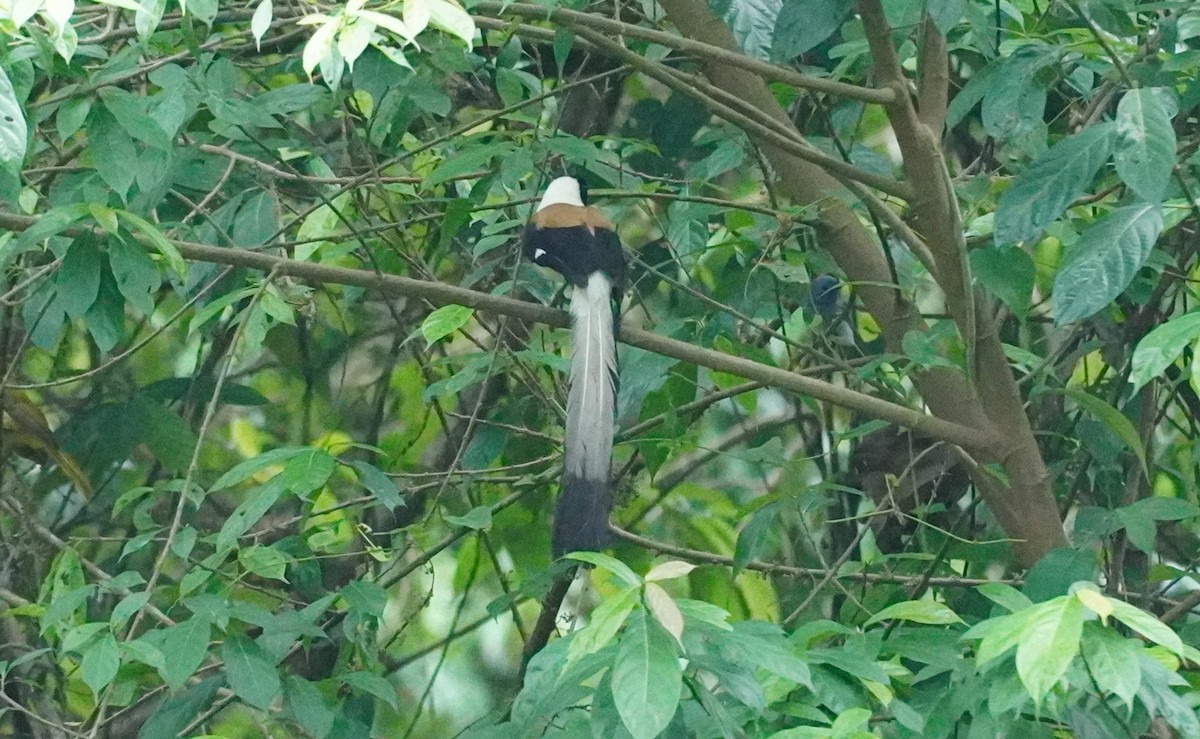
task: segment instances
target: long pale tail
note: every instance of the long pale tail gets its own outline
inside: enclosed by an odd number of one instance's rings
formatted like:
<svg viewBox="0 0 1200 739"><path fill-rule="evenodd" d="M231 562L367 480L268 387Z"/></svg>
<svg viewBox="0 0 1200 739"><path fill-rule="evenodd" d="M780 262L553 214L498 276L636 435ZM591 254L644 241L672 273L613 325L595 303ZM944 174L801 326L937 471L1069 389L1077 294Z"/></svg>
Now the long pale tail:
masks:
<svg viewBox="0 0 1200 739"><path fill-rule="evenodd" d="M613 314L610 304L612 285L602 272L591 274L587 286L574 289L570 309L573 317L572 360L566 418L563 488L556 506L552 539L554 557L576 550L600 550L607 544L609 517L613 503L610 474L615 418L615 393L616 363Z"/></svg>

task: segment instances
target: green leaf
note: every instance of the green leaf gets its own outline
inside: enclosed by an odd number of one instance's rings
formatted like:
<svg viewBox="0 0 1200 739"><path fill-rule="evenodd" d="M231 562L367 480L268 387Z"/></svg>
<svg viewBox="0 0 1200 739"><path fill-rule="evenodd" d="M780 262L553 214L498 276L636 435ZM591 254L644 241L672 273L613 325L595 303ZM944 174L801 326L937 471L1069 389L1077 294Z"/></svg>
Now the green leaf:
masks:
<svg viewBox="0 0 1200 739"><path fill-rule="evenodd" d="M360 670L342 674L338 676L341 681L355 690L369 694L385 702L395 710L399 710L398 698L396 688L386 679L376 674Z"/></svg>
<svg viewBox="0 0 1200 739"><path fill-rule="evenodd" d="M238 549L238 560L248 571L265 578L287 582L285 575L288 559L283 553L272 547L257 545L244 549Z"/></svg>
<svg viewBox="0 0 1200 739"><path fill-rule="evenodd" d="M1135 349L1131 361L1131 371L1129 380L1133 385L1132 391L1137 392L1148 382L1160 376L1182 353L1189 344L1200 337L1200 311L1195 311L1172 319L1166 323L1157 327L1144 336Z"/></svg>
<svg viewBox="0 0 1200 739"><path fill-rule="evenodd" d="M395 482L382 471L370 463L363 461L355 461L350 464L358 473L360 483L378 500L390 511L394 511L397 507L404 507L405 503Z"/></svg>
<svg viewBox="0 0 1200 739"><path fill-rule="evenodd" d="M89 236L74 239L63 258L63 262L56 277L56 283L60 297L60 305L72 319L80 319L93 304L99 292L103 262L100 251Z"/></svg>
<svg viewBox="0 0 1200 739"><path fill-rule="evenodd" d="M612 669L612 693L617 710L625 727L635 739L651 739L658 736L670 723L677 709L682 685L682 673L675 650L675 641L641 609L628 619L628 626L621 639Z"/></svg>
<svg viewBox="0 0 1200 739"><path fill-rule="evenodd" d="M1179 656L1184 656L1183 643L1178 634L1151 614L1116 598L1107 598L1113 610L1113 617L1129 628L1150 641L1162 646Z"/></svg>
<svg viewBox="0 0 1200 739"><path fill-rule="evenodd" d="M252 493L236 507L223 524L216 540L217 551L226 552L234 547L238 539L263 517L285 491L281 476L277 476Z"/></svg>
<svg viewBox="0 0 1200 739"><path fill-rule="evenodd" d="M1069 397L1084 410L1100 421L1132 451L1139 462L1146 479L1151 480L1147 464L1145 447L1133 423L1123 414L1100 397L1093 395L1078 387L1069 387L1061 390L1047 390L1047 392L1060 393Z"/></svg>
<svg viewBox="0 0 1200 739"><path fill-rule="evenodd" d="M120 658L116 640L112 633L105 633L84 651L80 664L80 676L93 692L95 696L99 697L102 690L115 678L120 666Z"/></svg>
<svg viewBox="0 0 1200 739"><path fill-rule="evenodd" d="M1139 196L1150 202L1161 202L1167 190L1175 163L1176 138L1171 118L1175 111L1166 106L1169 92L1161 89L1139 88L1127 91L1118 104L1116 122L1118 136L1114 156L1114 162L1117 173Z"/></svg>
<svg viewBox="0 0 1200 739"><path fill-rule="evenodd" d="M211 677L187 688L184 692L169 696L161 703L141 728L138 734L138 739L176 739L198 715L202 711L212 706L215 695L222 686L222 679L218 677Z"/></svg>
<svg viewBox="0 0 1200 739"><path fill-rule="evenodd" d="M1042 124L1047 96L1045 84L1038 78L1038 72L1045 67L1058 63L1062 53L1061 49L1043 44L1032 43L1019 47L1001 62L999 68L990 81L984 96L981 112L981 120L986 133L1002 140L1017 139L1033 131Z"/></svg>
<svg viewBox="0 0 1200 739"><path fill-rule="evenodd" d="M996 212L993 236L996 246L1005 246L1034 240L1065 211L1067 207L1087 190L1097 172L1107 160L1116 136L1114 124L1097 124L1063 139L1041 154L1031 165L1021 172L1000 197Z"/></svg>
<svg viewBox="0 0 1200 739"><path fill-rule="evenodd" d="M976 590L990 600L1011 612L1017 612L1030 606L1034 603L1023 593L1010 585L1003 583L987 583L977 587Z"/></svg>
<svg viewBox="0 0 1200 739"><path fill-rule="evenodd" d="M735 547L733 571L735 575L742 570L752 561L760 556L766 549L770 542L769 534L775 530L782 504L776 501L762 506L752 514L749 520L738 534Z"/></svg>
<svg viewBox="0 0 1200 739"><path fill-rule="evenodd" d="M163 235L157 227L135 214L124 211L118 211L118 218L124 222L134 232L143 235L167 262L170 267L181 280L186 278L187 266L177 248L169 241Z"/></svg>
<svg viewBox="0 0 1200 739"><path fill-rule="evenodd" d="M288 461L283 470L277 478L287 489L296 494L302 496L325 485L337 467L336 461L328 452L314 448L308 448Z"/></svg>
<svg viewBox="0 0 1200 739"><path fill-rule="evenodd" d="M84 322L97 347L103 355L107 353L124 337L125 302L110 271L104 270L101 274L100 285L96 299L83 316Z"/></svg>
<svg viewBox="0 0 1200 739"><path fill-rule="evenodd" d="M230 237L234 245L245 248L253 248L263 244L279 230L279 219L278 204L275 197L272 193L260 190L251 194L237 211L237 215L230 233Z"/></svg>
<svg viewBox="0 0 1200 739"><path fill-rule="evenodd" d="M472 509L462 516L447 515L443 517L446 522L452 525L459 526L474 530L485 530L491 527L492 523L492 516L491 509L486 506L479 506Z"/></svg>
<svg viewBox="0 0 1200 739"><path fill-rule="evenodd" d="M428 175L422 183L422 189L429 189L459 176L487 168L497 158L502 158L513 153L516 149L515 145L505 142L493 144L472 146L454 156L448 158ZM466 139L465 142L475 143L473 139Z"/></svg>
<svg viewBox="0 0 1200 739"><path fill-rule="evenodd" d="M422 335L430 346L442 339L454 333L468 322L474 314L474 310L463 306L451 304L440 307L428 315L422 323L420 329Z"/></svg>
<svg viewBox="0 0 1200 739"><path fill-rule="evenodd" d="M596 566L606 570L616 575L628 585L640 586L643 580L631 570L627 565L607 555L598 552L580 551L564 555L564 559L572 559Z"/></svg>
<svg viewBox="0 0 1200 739"><path fill-rule="evenodd" d="M896 603L883 609L864 622L864 626L887 620L903 620L926 624L937 624L942 625L956 623L963 623L961 618L951 609L944 604L931 600L918 600Z"/></svg>
<svg viewBox="0 0 1200 739"><path fill-rule="evenodd" d="M1140 515L1155 521L1177 521L1200 516L1200 507L1189 501L1177 498L1156 496L1137 501L1121 510L1130 511L1136 511Z"/></svg>
<svg viewBox="0 0 1200 739"><path fill-rule="evenodd" d="M776 19L771 41L771 57L777 61L789 61L813 48L837 31L853 6L853 2L849 0L783 0Z"/></svg>
<svg viewBox="0 0 1200 739"><path fill-rule="evenodd" d="M246 703L262 710L266 710L280 690L281 684L274 660L254 642L241 635L234 635L227 638L222 646L221 655L225 665L227 679L230 687L237 696Z"/></svg>
<svg viewBox="0 0 1200 739"><path fill-rule="evenodd" d="M93 165L101 177L124 202L127 198L136 176L136 168L130 165L137 159L137 151L131 138L118 124L115 118L104 108L94 108L91 113L87 139L87 151Z"/></svg>
<svg viewBox="0 0 1200 739"><path fill-rule="evenodd" d="M200 441L196 434L179 415L169 408L142 395L137 395L129 402L128 409L131 420L136 419L144 441L154 455L168 470L186 470Z"/></svg>
<svg viewBox="0 0 1200 739"><path fill-rule="evenodd" d="M344 598L351 609L367 615L377 617L382 616L388 600L387 592L378 584L367 580L360 580L349 583L338 592Z"/></svg>
<svg viewBox="0 0 1200 739"><path fill-rule="evenodd" d="M211 629L210 621L194 615L192 618L165 629L161 645L161 651L170 657L161 673L164 680L173 690L178 690L198 669L207 652Z"/></svg>
<svg viewBox="0 0 1200 739"><path fill-rule="evenodd" d="M146 110L145 98L114 86L104 86L99 91L99 95L105 107L127 134L155 148L168 150L172 145L172 138Z"/></svg>
<svg viewBox="0 0 1200 739"><path fill-rule="evenodd" d="M566 658L568 663L573 662L583 656L596 652L609 644L616 635L630 613L637 604L641 588L635 587L628 587L607 598L591 612L587 626L572 635Z"/></svg>
<svg viewBox="0 0 1200 739"><path fill-rule="evenodd" d="M710 0L709 4L730 29L738 46L744 54L762 60L767 60L771 57L772 43L778 17L781 11L782 0Z"/></svg>
<svg viewBox="0 0 1200 739"><path fill-rule="evenodd" d="M115 236L108 241L108 257L117 286L121 293L133 308L144 315L151 315L154 310L154 295L161 286L161 274L157 266L142 247L127 242L119 236Z"/></svg>
<svg viewBox="0 0 1200 739"><path fill-rule="evenodd" d="M284 447L267 451L247 461L240 463L219 477L209 490L211 492L219 491L240 483L250 478L260 471L267 467L284 463L306 452L311 451L312 447Z"/></svg>
<svg viewBox="0 0 1200 739"><path fill-rule="evenodd" d="M312 682L294 675L286 678L284 685L284 712L311 736L317 738L326 737L331 730L337 716L323 693ZM264 0L269 6L270 0Z"/></svg>
<svg viewBox="0 0 1200 739"><path fill-rule="evenodd" d="M1042 700L1064 674L1079 650L1084 614L1083 605L1074 597L1064 596L1037 605L1021 614L1027 616L1017 645L1016 666L1019 677L1036 705L1040 705Z"/></svg>
<svg viewBox="0 0 1200 739"><path fill-rule="evenodd" d="M1116 695L1131 709L1141 681L1141 672L1138 656L1142 648L1136 640L1123 637L1110 629L1094 622L1085 624L1082 642L1082 653L1088 667L1100 690Z"/></svg>
<svg viewBox="0 0 1200 739"><path fill-rule="evenodd" d="M5 70L0 67L0 164L20 164L24 159L26 151L28 134L26 120L12 83Z"/></svg>
<svg viewBox="0 0 1200 739"><path fill-rule="evenodd" d="M1052 296L1055 321L1060 325L1091 316L1108 305L1124 291L1149 255L1163 228L1161 208L1155 204L1140 204L1119 208L1090 225L1066 251L1062 266L1055 277Z"/></svg>
<svg viewBox="0 0 1200 739"><path fill-rule="evenodd" d="M969 254L972 275L979 280L985 288L1008 306L1018 318L1025 318L1029 314L1031 297L1036 275L1035 263L1026 252L1016 247L975 248Z"/></svg>

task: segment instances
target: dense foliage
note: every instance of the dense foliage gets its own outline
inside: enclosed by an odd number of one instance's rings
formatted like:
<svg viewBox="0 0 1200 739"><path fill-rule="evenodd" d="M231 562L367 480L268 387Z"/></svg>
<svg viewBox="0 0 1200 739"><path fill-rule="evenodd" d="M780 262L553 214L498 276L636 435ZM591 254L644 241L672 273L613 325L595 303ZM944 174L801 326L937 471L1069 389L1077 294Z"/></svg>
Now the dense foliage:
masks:
<svg viewBox="0 0 1200 739"><path fill-rule="evenodd" d="M1200 312L1195 311L1200 215L1200 12L1188 1L664 0L631 4L417 0L370 4L125 0L13 0L0 10L0 475L0 736L577 736L1200 737L1197 488L1200 471ZM626 241L631 276L622 312L613 548L551 563L548 518L559 481L567 335L561 284L520 257L519 236L544 183L565 171L583 177ZM819 274L837 274L837 293L809 291ZM564 580L585 563L553 624Z"/></svg>

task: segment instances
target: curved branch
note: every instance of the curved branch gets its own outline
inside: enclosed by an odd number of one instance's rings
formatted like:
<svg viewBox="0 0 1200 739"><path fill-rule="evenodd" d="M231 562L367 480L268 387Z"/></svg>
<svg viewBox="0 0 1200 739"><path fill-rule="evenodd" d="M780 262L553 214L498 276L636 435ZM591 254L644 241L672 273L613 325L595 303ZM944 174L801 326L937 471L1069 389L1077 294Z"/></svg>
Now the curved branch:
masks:
<svg viewBox="0 0 1200 739"><path fill-rule="evenodd" d="M618 338L624 344L824 401L925 433L934 438L975 450L992 447L998 442L990 433L925 414L918 411L818 379L691 344L630 326L621 326ZM565 311L434 281L306 262L245 250L174 241L181 255L190 260L250 268L319 284L337 284L359 286L389 296L421 299L435 305L456 304L521 320L561 328L569 325L569 316ZM8 213L0 213L0 227L23 232L39 219Z"/></svg>

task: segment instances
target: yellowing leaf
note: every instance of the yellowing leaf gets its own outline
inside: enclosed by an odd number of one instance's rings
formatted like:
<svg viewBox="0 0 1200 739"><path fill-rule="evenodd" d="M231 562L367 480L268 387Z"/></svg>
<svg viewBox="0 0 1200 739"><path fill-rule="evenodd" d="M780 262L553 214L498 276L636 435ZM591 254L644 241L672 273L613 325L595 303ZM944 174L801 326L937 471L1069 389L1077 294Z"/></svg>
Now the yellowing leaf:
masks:
<svg viewBox="0 0 1200 739"><path fill-rule="evenodd" d="M645 601L648 608L658 622L677 640L681 640L684 624L682 614L670 595L660 586L655 583L648 583L645 587Z"/></svg>
<svg viewBox="0 0 1200 739"><path fill-rule="evenodd" d="M645 575L644 579L648 582L679 578L686 575L695 569L696 565L686 562L676 560L672 560L655 566Z"/></svg>

